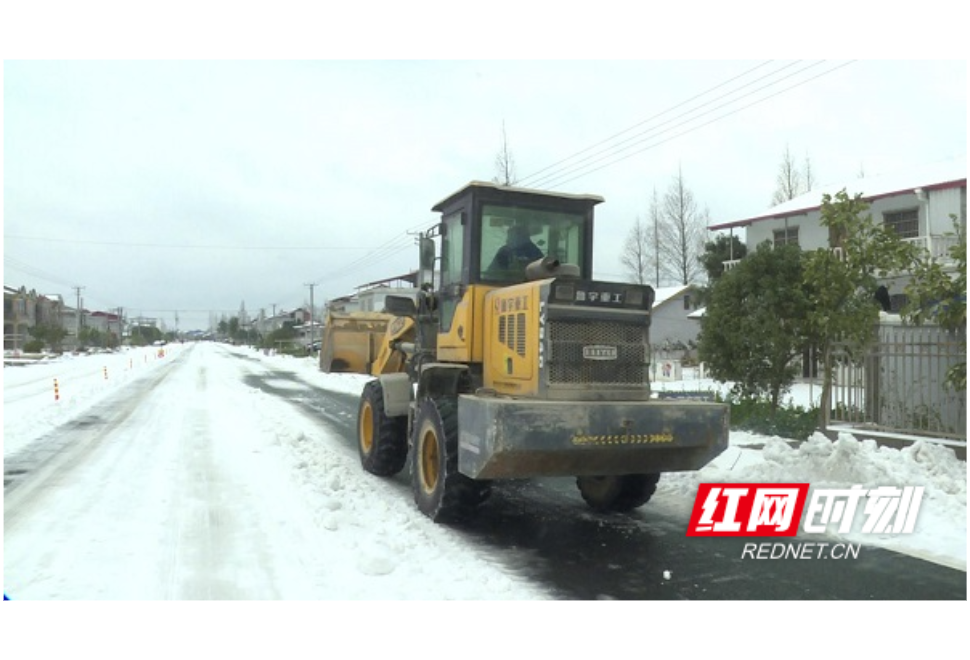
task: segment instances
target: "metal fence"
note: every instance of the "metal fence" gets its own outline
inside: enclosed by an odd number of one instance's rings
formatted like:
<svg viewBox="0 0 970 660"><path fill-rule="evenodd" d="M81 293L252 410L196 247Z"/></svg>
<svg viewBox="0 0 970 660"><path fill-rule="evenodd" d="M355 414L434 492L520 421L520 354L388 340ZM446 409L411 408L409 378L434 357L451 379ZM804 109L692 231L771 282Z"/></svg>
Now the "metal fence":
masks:
<svg viewBox="0 0 970 660"><path fill-rule="evenodd" d="M877 342L866 351L853 353L847 346L838 347L834 353L830 422L865 426L872 429L911 434L940 436L966 440L966 390L956 390L944 384L948 370L955 365L966 361L965 330L953 334L935 326L916 327L899 324L883 324L878 327Z"/></svg>

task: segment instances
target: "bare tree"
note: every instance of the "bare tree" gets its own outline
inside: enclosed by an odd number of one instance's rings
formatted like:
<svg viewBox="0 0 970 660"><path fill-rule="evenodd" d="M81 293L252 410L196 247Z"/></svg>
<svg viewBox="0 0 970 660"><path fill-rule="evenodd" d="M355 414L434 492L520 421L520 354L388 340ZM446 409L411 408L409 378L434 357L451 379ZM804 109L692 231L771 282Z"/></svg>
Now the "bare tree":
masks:
<svg viewBox="0 0 970 660"><path fill-rule="evenodd" d="M803 181L804 185L803 192L811 192L815 186L815 177L810 158L806 155L804 163Z"/></svg>
<svg viewBox="0 0 970 660"><path fill-rule="evenodd" d="M650 229L638 215L627 236L621 256L620 261L631 281L637 284L646 284L649 265L649 257Z"/></svg>
<svg viewBox="0 0 970 660"><path fill-rule="evenodd" d="M645 222L638 216L625 241L620 259L621 263L625 268L630 280L639 284L649 284L652 276L654 286L659 288L661 277L661 261L658 248L660 227L663 221L657 192L655 187L652 193L648 214L648 218Z"/></svg>
<svg viewBox="0 0 970 660"><path fill-rule="evenodd" d="M687 187L681 171L679 170L663 198L662 219L658 232L659 238L658 250L662 261L662 270L671 280L685 285L695 282L704 272L700 257L703 252L705 234L709 214L707 210L700 211L693 194Z"/></svg>
<svg viewBox="0 0 970 660"><path fill-rule="evenodd" d="M777 187L772 198L772 205L777 205L793 199L798 196L811 191L815 185L815 177L810 158L806 155L804 162L803 169L799 169L787 144L782 159L777 177Z"/></svg>
<svg viewBox="0 0 970 660"><path fill-rule="evenodd" d="M777 187L772 199L772 205L777 205L797 197L802 191L802 176L791 154L789 147L786 145L782 162L780 166L777 178Z"/></svg>
<svg viewBox="0 0 970 660"><path fill-rule="evenodd" d="M654 269L654 286L659 288L661 280L661 273L660 238L660 227L662 223L662 215L658 198L656 187L654 187L652 195L649 214L652 232L652 265Z"/></svg>
<svg viewBox="0 0 970 660"><path fill-rule="evenodd" d="M496 175L493 179L493 182L502 185L510 186L515 184L517 180L514 157L509 147L504 120L502 126L502 145L495 158Z"/></svg>

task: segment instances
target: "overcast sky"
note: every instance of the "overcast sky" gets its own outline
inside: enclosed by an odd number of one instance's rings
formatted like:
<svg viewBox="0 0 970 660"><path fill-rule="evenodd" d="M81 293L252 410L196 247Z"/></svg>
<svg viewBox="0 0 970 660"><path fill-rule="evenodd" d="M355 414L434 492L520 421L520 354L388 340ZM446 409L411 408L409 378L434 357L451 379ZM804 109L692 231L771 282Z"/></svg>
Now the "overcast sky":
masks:
<svg viewBox="0 0 970 660"><path fill-rule="evenodd" d="M624 277L616 257L636 216L646 216L652 191L662 194L678 171L714 224L750 216L768 209L785 148L798 160L809 159L819 185L966 156L966 61L813 59L591 60L251 60L43 60L28 48L25 60L5 60L3 72L4 284L60 294L72 305L79 285L88 310L124 308L126 315L157 317L183 330L208 327L210 315L292 309L308 301L312 283L316 303L353 292L358 284L411 271L418 257L411 233L437 221L430 207L471 180L493 178L504 125L521 185L603 195L605 203L597 208L595 274L608 280Z"/></svg>

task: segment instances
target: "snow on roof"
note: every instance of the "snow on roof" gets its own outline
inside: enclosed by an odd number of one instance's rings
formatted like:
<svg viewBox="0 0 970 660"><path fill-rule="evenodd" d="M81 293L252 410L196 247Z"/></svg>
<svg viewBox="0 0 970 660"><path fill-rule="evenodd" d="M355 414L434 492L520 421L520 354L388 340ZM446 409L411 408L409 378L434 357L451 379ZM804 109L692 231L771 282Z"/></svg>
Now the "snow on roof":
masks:
<svg viewBox="0 0 970 660"><path fill-rule="evenodd" d="M655 297L652 309L656 309L667 302L677 297L682 293L686 291L694 288L694 285L677 285L679 286L654 288Z"/></svg>
<svg viewBox="0 0 970 660"><path fill-rule="evenodd" d="M747 226L757 221L799 214L818 209L824 194L834 195L844 189L851 197L860 192L866 200L912 191L918 188L933 189L951 187L961 184L965 187L967 167L965 155L951 159L934 162L922 166L820 187L769 209L765 212L749 218L708 226L710 230Z"/></svg>

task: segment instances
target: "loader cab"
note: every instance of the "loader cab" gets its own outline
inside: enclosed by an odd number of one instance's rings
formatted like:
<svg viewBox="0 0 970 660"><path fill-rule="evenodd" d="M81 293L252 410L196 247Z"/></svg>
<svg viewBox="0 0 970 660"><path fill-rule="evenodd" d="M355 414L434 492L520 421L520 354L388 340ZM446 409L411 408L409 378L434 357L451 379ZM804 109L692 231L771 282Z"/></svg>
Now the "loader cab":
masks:
<svg viewBox="0 0 970 660"><path fill-rule="evenodd" d="M449 332L456 307L470 286L481 285L485 288L508 286L526 281L525 265L537 258L553 257L561 263L575 265L582 279L591 279L592 267L593 207L604 200L600 196L556 193L474 181L434 206L432 210L443 215L440 227L441 243L440 279L438 287L440 331Z"/></svg>

